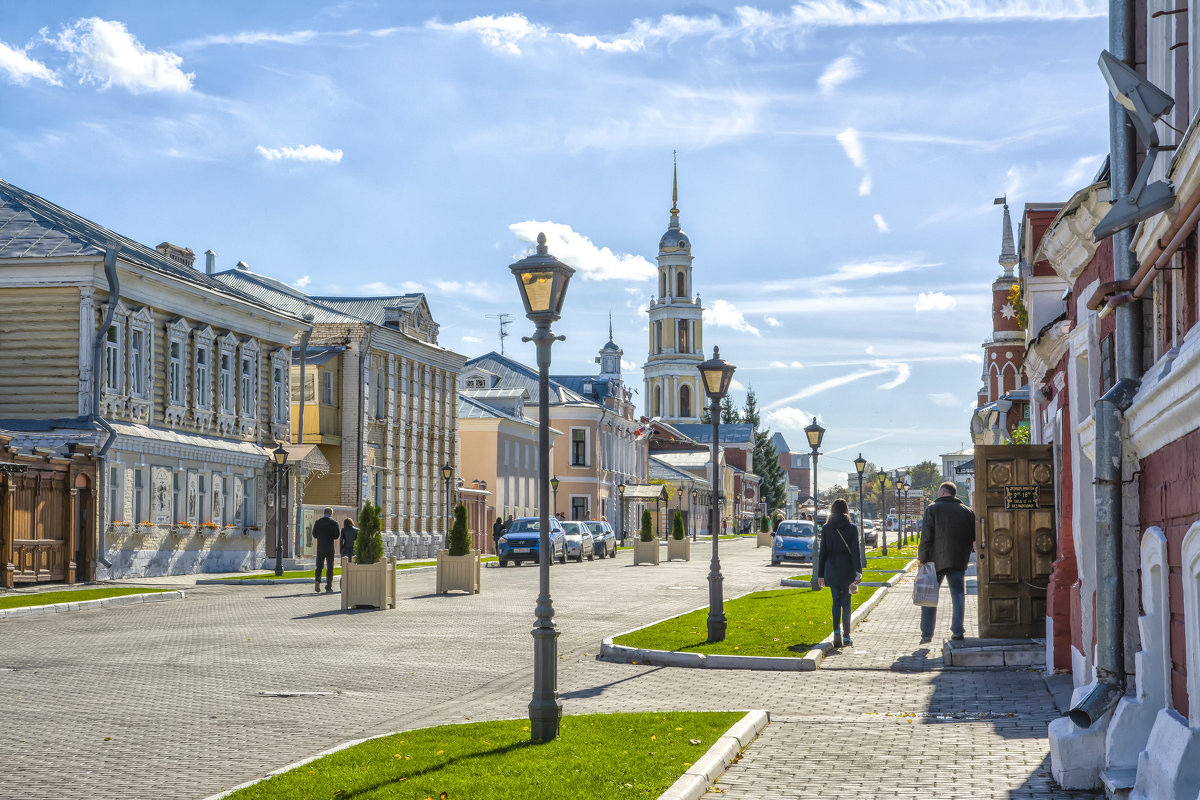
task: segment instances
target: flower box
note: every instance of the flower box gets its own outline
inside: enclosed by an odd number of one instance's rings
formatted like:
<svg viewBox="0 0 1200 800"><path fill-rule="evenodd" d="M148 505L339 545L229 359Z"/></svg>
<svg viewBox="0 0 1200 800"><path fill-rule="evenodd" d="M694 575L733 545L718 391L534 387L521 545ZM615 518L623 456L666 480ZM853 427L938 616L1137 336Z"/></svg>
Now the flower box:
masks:
<svg viewBox="0 0 1200 800"><path fill-rule="evenodd" d="M473 550L468 555L458 556L450 556L448 550L442 549L437 552L436 594L444 594L454 590L460 590L472 594L478 594L480 590L480 551Z"/></svg>
<svg viewBox="0 0 1200 800"><path fill-rule="evenodd" d="M644 541L637 539L634 543L634 565L646 564L659 565L660 561L660 545L658 539L653 539L649 541Z"/></svg>
<svg viewBox="0 0 1200 800"><path fill-rule="evenodd" d="M241 530L238 526L232 525L227 525L219 530L219 534L224 537L231 536L237 533Z"/></svg>
<svg viewBox="0 0 1200 800"><path fill-rule="evenodd" d="M345 609L359 606L372 607L385 610L396 607L396 558L382 559L374 564L362 565L353 562L344 556L341 560L341 609Z"/></svg>
<svg viewBox="0 0 1200 800"><path fill-rule="evenodd" d="M214 536L220 531L220 527L213 523L202 523L195 529L195 533L200 536Z"/></svg>
<svg viewBox="0 0 1200 800"><path fill-rule="evenodd" d="M680 539L668 538L667 559L669 561L678 559L684 561L690 561L690 547L691 541L686 538Z"/></svg>

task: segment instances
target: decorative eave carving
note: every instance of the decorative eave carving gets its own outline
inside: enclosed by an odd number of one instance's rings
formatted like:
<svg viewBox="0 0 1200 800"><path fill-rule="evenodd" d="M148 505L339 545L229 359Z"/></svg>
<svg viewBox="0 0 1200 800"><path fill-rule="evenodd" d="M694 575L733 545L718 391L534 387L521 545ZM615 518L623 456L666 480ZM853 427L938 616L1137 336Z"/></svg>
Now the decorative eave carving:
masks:
<svg viewBox="0 0 1200 800"><path fill-rule="evenodd" d="M1050 325L1036 341L1031 344L1025 355L1024 368L1031 384L1040 384L1048 372L1055 369L1068 348L1071 324L1067 319Z"/></svg>
<svg viewBox="0 0 1200 800"><path fill-rule="evenodd" d="M1048 260L1055 272L1071 286L1091 260L1100 244L1092 240L1092 231L1112 206L1108 181L1103 181L1087 187L1077 192L1058 214L1047 230L1038 249L1040 256ZM1035 253L1035 261L1040 257Z"/></svg>

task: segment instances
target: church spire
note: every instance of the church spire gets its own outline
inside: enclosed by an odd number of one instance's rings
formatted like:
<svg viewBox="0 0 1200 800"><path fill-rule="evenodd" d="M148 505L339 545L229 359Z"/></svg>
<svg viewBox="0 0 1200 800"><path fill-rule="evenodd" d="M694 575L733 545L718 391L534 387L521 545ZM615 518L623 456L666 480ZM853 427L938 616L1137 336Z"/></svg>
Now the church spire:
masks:
<svg viewBox="0 0 1200 800"><path fill-rule="evenodd" d="M1009 208L1005 197L996 200L1003 203L1002 243L998 263L1004 268L1004 277L1012 277L1013 271L1019 260L1016 252Z"/></svg>
<svg viewBox="0 0 1200 800"><path fill-rule="evenodd" d="M673 150L673 177L672 198L670 229L679 229L679 219L677 177L677 152Z"/></svg>
<svg viewBox="0 0 1200 800"><path fill-rule="evenodd" d="M613 340L612 315L611 310L609 313L609 334L608 341L612 342Z"/></svg>

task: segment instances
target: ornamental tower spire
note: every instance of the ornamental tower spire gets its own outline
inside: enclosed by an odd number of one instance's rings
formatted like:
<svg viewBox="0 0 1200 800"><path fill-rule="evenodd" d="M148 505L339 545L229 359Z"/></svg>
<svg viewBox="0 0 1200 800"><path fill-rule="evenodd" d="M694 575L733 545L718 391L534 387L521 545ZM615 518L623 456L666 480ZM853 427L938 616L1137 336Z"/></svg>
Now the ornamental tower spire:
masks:
<svg viewBox="0 0 1200 800"><path fill-rule="evenodd" d="M1004 277L1012 277L1013 271L1019 260L1016 252L1009 208L1005 195L1003 205L1002 237L1001 250L998 261L1004 270Z"/></svg>

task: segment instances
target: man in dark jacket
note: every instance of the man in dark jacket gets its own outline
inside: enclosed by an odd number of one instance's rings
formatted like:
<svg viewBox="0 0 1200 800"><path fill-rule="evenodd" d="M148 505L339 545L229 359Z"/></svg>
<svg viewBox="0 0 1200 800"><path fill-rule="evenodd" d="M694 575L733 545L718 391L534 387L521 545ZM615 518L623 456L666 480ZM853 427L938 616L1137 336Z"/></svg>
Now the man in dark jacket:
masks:
<svg viewBox="0 0 1200 800"><path fill-rule="evenodd" d="M974 513L956 497L957 488L952 481L940 484L938 496L927 508L923 516L921 537L918 549L918 560L920 564L931 562L936 566L939 588L944 577L949 587L953 606L951 625L952 639L961 640L964 635L964 578L975 543L976 521ZM922 645L931 642L936 621L936 607L922 607L920 628Z"/></svg>
<svg viewBox="0 0 1200 800"><path fill-rule="evenodd" d="M340 535L340 530L336 522L332 519L333 509L326 506L323 516L314 523L312 530L312 537L316 543L315 586L315 591L320 592L323 565L327 568L326 592L331 594L333 579L333 566L335 547Z"/></svg>

